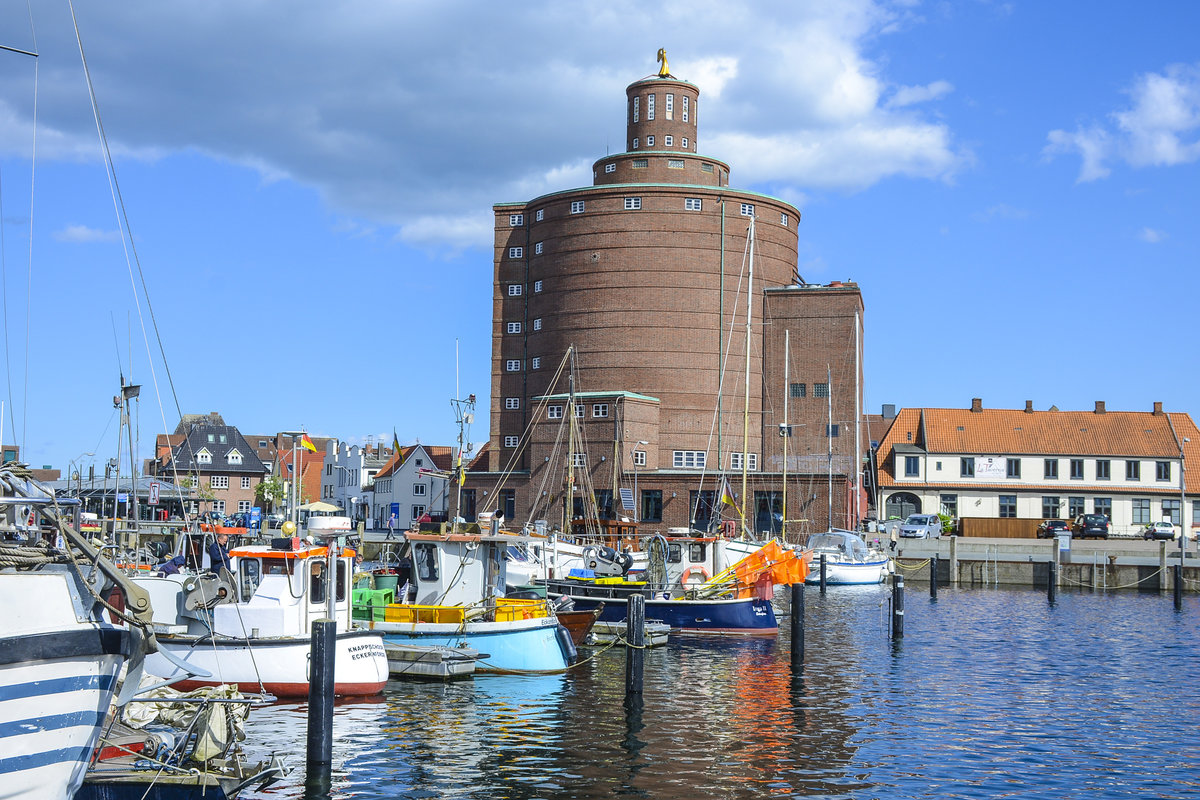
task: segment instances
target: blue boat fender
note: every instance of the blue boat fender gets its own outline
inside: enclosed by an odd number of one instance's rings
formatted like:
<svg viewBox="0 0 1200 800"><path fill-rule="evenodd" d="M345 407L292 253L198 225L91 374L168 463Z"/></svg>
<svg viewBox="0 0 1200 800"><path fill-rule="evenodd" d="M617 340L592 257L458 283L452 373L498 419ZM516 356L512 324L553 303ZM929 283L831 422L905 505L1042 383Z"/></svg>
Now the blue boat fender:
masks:
<svg viewBox="0 0 1200 800"><path fill-rule="evenodd" d="M556 636L564 658L568 664L574 664L578 657L578 652L572 640L569 631L561 624L556 627Z"/></svg>

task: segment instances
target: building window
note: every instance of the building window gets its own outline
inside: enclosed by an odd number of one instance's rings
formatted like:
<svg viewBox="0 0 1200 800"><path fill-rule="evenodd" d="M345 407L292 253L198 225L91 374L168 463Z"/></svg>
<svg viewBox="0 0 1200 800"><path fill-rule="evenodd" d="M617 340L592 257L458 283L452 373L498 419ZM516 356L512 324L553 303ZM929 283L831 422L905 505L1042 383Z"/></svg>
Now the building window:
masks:
<svg viewBox="0 0 1200 800"><path fill-rule="evenodd" d="M507 448L514 448L518 446L519 442L519 436L509 435L504 437L504 446Z"/></svg>
<svg viewBox="0 0 1200 800"><path fill-rule="evenodd" d="M681 97L682 103L682 122L689 122L689 98L686 94Z"/></svg>
<svg viewBox="0 0 1200 800"><path fill-rule="evenodd" d="M673 147L673 135L665 135L664 137L665 147ZM668 166L671 166L671 162L668 162Z"/></svg>
<svg viewBox="0 0 1200 800"><path fill-rule="evenodd" d="M609 405L606 403L597 403L592 405L592 411L593 417L602 418L607 418L609 414Z"/></svg>
<svg viewBox="0 0 1200 800"><path fill-rule="evenodd" d="M803 383L791 383L789 387L789 393L792 398L803 398L807 396L807 384Z"/></svg>
<svg viewBox="0 0 1200 800"><path fill-rule="evenodd" d="M520 408L520 397L506 397L505 402L505 408L509 410L514 410Z"/></svg>
<svg viewBox="0 0 1200 800"><path fill-rule="evenodd" d="M241 465L243 462L243 458L240 452L234 449L227 454L227 463L231 465Z"/></svg>
<svg viewBox="0 0 1200 800"><path fill-rule="evenodd" d="M549 419L561 419L563 416L563 405L550 405L547 409Z"/></svg>
<svg viewBox="0 0 1200 800"><path fill-rule="evenodd" d="M639 148L639 141L637 137L633 137L633 142L632 146L634 150Z"/></svg>
<svg viewBox="0 0 1200 800"><path fill-rule="evenodd" d="M1110 480L1111 476L1111 461L1107 459L1098 459L1096 462L1096 480Z"/></svg>
<svg viewBox="0 0 1200 800"><path fill-rule="evenodd" d="M220 514L225 514L225 500L222 499L212 500L212 510Z"/></svg>
<svg viewBox="0 0 1200 800"><path fill-rule="evenodd" d="M746 455L746 471L757 471L757 453L752 453L744 454L740 452L730 453L730 470L741 470L743 467L743 455Z"/></svg>
<svg viewBox="0 0 1200 800"><path fill-rule="evenodd" d="M815 397L822 398L829 397L829 383L815 383L813 386L813 396Z"/></svg>
<svg viewBox="0 0 1200 800"><path fill-rule="evenodd" d="M514 227L518 227L523 225L523 214L510 214L509 218L509 222L510 226Z"/></svg>
<svg viewBox="0 0 1200 800"><path fill-rule="evenodd" d="M509 258L518 259L523 257L523 247L510 247L508 251Z"/></svg>
<svg viewBox="0 0 1200 800"><path fill-rule="evenodd" d="M1084 463L1083 459L1070 459L1070 478L1073 480L1082 480L1084 476Z"/></svg>
<svg viewBox="0 0 1200 800"><path fill-rule="evenodd" d="M511 359L506 361L506 370L509 372L516 372L520 371L521 367L521 360Z"/></svg>
<svg viewBox="0 0 1200 800"><path fill-rule="evenodd" d="M1015 495L999 495L999 518L1015 518L1017 515L1016 511L1017 505Z"/></svg>
<svg viewBox="0 0 1200 800"><path fill-rule="evenodd" d="M543 254L544 246L544 242L537 242L534 247L535 255L539 255Z"/></svg>
<svg viewBox="0 0 1200 800"><path fill-rule="evenodd" d="M574 214L583 213L585 209L585 201L580 200L576 201L572 201L570 207L570 213Z"/></svg>
<svg viewBox="0 0 1200 800"><path fill-rule="evenodd" d="M973 478L975 473L975 461L974 457L960 457L960 477Z"/></svg>
<svg viewBox="0 0 1200 800"><path fill-rule="evenodd" d="M648 135L646 138L647 147L653 147L655 143L655 137L652 135Z"/></svg>
<svg viewBox="0 0 1200 800"><path fill-rule="evenodd" d="M1127 460L1125 463L1125 474L1126 480L1140 481L1140 461L1134 460Z"/></svg>
<svg viewBox="0 0 1200 800"><path fill-rule="evenodd" d="M1019 479L1021 476L1021 461L1017 458L1008 458L1006 466L1007 467L1006 478Z"/></svg>
<svg viewBox="0 0 1200 800"><path fill-rule="evenodd" d="M241 488L244 490L248 490L252 488L252 478L248 476L243 476L241 479Z"/></svg>
<svg viewBox="0 0 1200 800"><path fill-rule="evenodd" d="M942 494L940 497L940 502L943 514L952 517L957 517L957 495L953 494Z"/></svg>
<svg viewBox="0 0 1200 800"><path fill-rule="evenodd" d="M1136 498L1132 500L1132 524L1149 524L1151 520L1150 517L1150 500L1147 498Z"/></svg>
<svg viewBox="0 0 1200 800"><path fill-rule="evenodd" d="M1042 496L1042 517L1045 519L1051 519L1058 518L1059 497L1055 496Z"/></svg>
<svg viewBox="0 0 1200 800"><path fill-rule="evenodd" d="M633 99L633 122L636 123L639 121L640 107L640 97L636 95Z"/></svg>
<svg viewBox="0 0 1200 800"><path fill-rule="evenodd" d="M673 451L673 467L677 468L700 469L705 467L706 459L706 451Z"/></svg>
<svg viewBox="0 0 1200 800"><path fill-rule="evenodd" d="M1073 518L1085 513L1085 498L1080 496L1068 497L1068 517Z"/></svg>
<svg viewBox="0 0 1200 800"><path fill-rule="evenodd" d="M785 213L781 213L781 225L785 227L789 227L789 216Z"/></svg>
<svg viewBox="0 0 1200 800"><path fill-rule="evenodd" d="M1044 479L1058 479L1058 468L1059 464L1058 459L1044 459Z"/></svg>
<svg viewBox="0 0 1200 800"><path fill-rule="evenodd" d="M535 220L539 222L544 220L544 209L538 209L535 214Z"/></svg>
<svg viewBox="0 0 1200 800"><path fill-rule="evenodd" d="M646 116L648 121L653 121L655 118L655 94L653 93L647 95L647 101Z"/></svg>
<svg viewBox="0 0 1200 800"><path fill-rule="evenodd" d="M641 197L626 197L624 200L624 210L641 210Z"/></svg>
<svg viewBox="0 0 1200 800"><path fill-rule="evenodd" d="M839 436L839 424L826 424L826 438L834 438Z"/></svg>
<svg viewBox="0 0 1200 800"><path fill-rule="evenodd" d="M1164 499L1162 502L1162 518L1174 525L1181 525L1181 501L1176 499Z"/></svg>
<svg viewBox="0 0 1200 800"><path fill-rule="evenodd" d="M211 464L212 460L211 453L205 449L201 449L196 455L196 462L199 464Z"/></svg>
<svg viewBox="0 0 1200 800"><path fill-rule="evenodd" d="M245 513L250 512L251 508L251 501L247 500L239 500L238 503L238 513Z"/></svg>
<svg viewBox="0 0 1200 800"><path fill-rule="evenodd" d="M610 163L605 165L605 173L614 173L616 168L615 163Z"/></svg>
<svg viewBox="0 0 1200 800"><path fill-rule="evenodd" d="M673 169L685 169L685 161L681 159L668 159L667 164L668 168Z"/></svg>
<svg viewBox="0 0 1200 800"><path fill-rule="evenodd" d="M692 211L698 211L702 210L702 200L699 198L685 198L685 210Z"/></svg>
<svg viewBox="0 0 1200 800"><path fill-rule="evenodd" d="M688 138L686 137L682 137L681 140L681 147L686 150L688 147Z"/></svg>
<svg viewBox="0 0 1200 800"><path fill-rule="evenodd" d="M543 280L539 280L534 282L534 293L540 293L543 288Z"/></svg>
<svg viewBox="0 0 1200 800"><path fill-rule="evenodd" d="M507 333L512 334L517 334L521 333L521 327L522 323L518 322L509 322L506 326Z"/></svg>
<svg viewBox="0 0 1200 800"><path fill-rule="evenodd" d="M1101 514L1110 519L1112 515L1112 499L1104 497L1095 497L1093 503L1094 509L1094 513Z"/></svg>
<svg viewBox="0 0 1200 800"><path fill-rule="evenodd" d="M509 296L518 296L522 295L523 289L522 284L510 284L507 291Z"/></svg>
<svg viewBox="0 0 1200 800"><path fill-rule="evenodd" d="M512 520L515 516L515 501L516 489L502 489L499 493L500 497L498 509L503 517Z"/></svg>
<svg viewBox="0 0 1200 800"><path fill-rule="evenodd" d="M412 494L415 496L426 496L426 485L422 483L414 483L412 489Z"/></svg>
<svg viewBox="0 0 1200 800"><path fill-rule="evenodd" d="M1156 481L1171 481L1171 463L1167 461L1156 461Z"/></svg>
<svg viewBox="0 0 1200 800"><path fill-rule="evenodd" d="M673 120L674 100L674 93L665 93L665 119L669 120Z"/></svg>
<svg viewBox="0 0 1200 800"><path fill-rule="evenodd" d="M643 169L648 167L648 159L634 159L631 163L633 169Z"/></svg>
<svg viewBox="0 0 1200 800"><path fill-rule="evenodd" d="M704 173L714 173L714 164L704 163L701 166L701 171Z"/></svg>
<svg viewBox="0 0 1200 800"><path fill-rule="evenodd" d="M411 521L415 523L418 522L425 513L426 505L414 504L411 507Z"/></svg>
<svg viewBox="0 0 1200 800"><path fill-rule="evenodd" d="M572 453L572 465L576 468L582 468L587 466L586 457L586 453Z"/></svg>
<svg viewBox="0 0 1200 800"><path fill-rule="evenodd" d="M212 476L210 480L210 487L213 489L227 489L229 486L229 476Z"/></svg>
<svg viewBox="0 0 1200 800"><path fill-rule="evenodd" d="M755 209L754 204L742 203L740 206L740 214L743 216L754 217Z"/></svg>
<svg viewBox="0 0 1200 800"><path fill-rule="evenodd" d="M662 522L662 490L642 490L642 497L641 520L647 522Z"/></svg>
<svg viewBox="0 0 1200 800"><path fill-rule="evenodd" d="M534 331L538 331L542 329L542 318L537 318L533 320L532 326Z"/></svg>
<svg viewBox="0 0 1200 800"><path fill-rule="evenodd" d="M633 453L633 464L638 467L642 467L646 466L647 460L646 455L646 451L640 450L635 450Z"/></svg>
<svg viewBox="0 0 1200 800"><path fill-rule="evenodd" d="M581 419L585 417L584 410L584 404L580 403L576 403L574 407L574 415L577 419Z"/></svg>
<svg viewBox="0 0 1200 800"><path fill-rule="evenodd" d="M535 370L540 369L541 363L541 357L534 357L531 361L531 369Z"/></svg>
<svg viewBox="0 0 1200 800"><path fill-rule="evenodd" d="M919 456L905 456L905 469L904 473L906 477L917 477L919 474Z"/></svg>

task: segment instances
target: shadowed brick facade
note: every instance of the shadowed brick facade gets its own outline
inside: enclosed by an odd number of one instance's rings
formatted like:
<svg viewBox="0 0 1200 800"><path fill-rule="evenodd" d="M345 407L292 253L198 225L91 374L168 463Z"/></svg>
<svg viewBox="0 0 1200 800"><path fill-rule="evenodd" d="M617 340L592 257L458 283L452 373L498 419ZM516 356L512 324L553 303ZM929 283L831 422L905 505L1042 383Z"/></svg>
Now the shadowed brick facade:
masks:
<svg viewBox="0 0 1200 800"><path fill-rule="evenodd" d="M587 446L575 481L611 512L633 516L619 507L619 488L633 488L634 450L646 453L637 469L637 517L664 529L691 524L699 491L716 492L721 469L729 471L732 491L741 493L740 453L750 453L753 506L768 526L782 477L783 330L791 330L791 383L825 384L827 366L832 375L833 421L841 424L834 442L834 524L848 525L857 466L853 419L860 408L861 295L853 284L824 287L802 286L796 269L798 209L780 199L729 187L729 165L697 151L699 88L670 76L651 76L627 87L627 150L595 161L592 186L494 206L495 226L491 433L486 464L467 477L463 514L500 507L511 521L562 522L565 463L558 431L568 410L566 373L554 381L569 347L575 345L575 386ZM789 401L789 521L805 497L805 530L827 527L828 400L811 389ZM749 398L745 391L747 240L750 220L755 222ZM750 435L742 435L747 399Z"/></svg>

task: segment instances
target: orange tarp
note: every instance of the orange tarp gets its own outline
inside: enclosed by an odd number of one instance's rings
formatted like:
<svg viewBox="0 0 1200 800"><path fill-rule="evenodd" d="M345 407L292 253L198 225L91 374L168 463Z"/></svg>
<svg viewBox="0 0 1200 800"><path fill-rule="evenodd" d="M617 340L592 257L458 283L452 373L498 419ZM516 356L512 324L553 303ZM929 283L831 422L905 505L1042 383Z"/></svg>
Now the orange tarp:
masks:
<svg viewBox="0 0 1200 800"><path fill-rule="evenodd" d="M740 561L732 568L738 587L738 596L745 596L757 591L760 595L771 590L774 585L789 585L797 583L803 583L808 573L808 569L811 553L799 554L792 550L784 550L775 539L761 548Z"/></svg>

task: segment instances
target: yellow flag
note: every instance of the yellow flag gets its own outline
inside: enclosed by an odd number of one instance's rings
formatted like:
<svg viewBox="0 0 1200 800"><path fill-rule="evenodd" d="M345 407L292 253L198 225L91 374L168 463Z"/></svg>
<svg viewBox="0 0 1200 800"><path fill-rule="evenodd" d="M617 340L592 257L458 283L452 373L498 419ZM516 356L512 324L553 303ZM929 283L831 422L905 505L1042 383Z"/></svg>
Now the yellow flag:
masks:
<svg viewBox="0 0 1200 800"><path fill-rule="evenodd" d="M315 445L307 433L303 433L301 441L301 445L303 448L315 453L317 449Z"/></svg>

